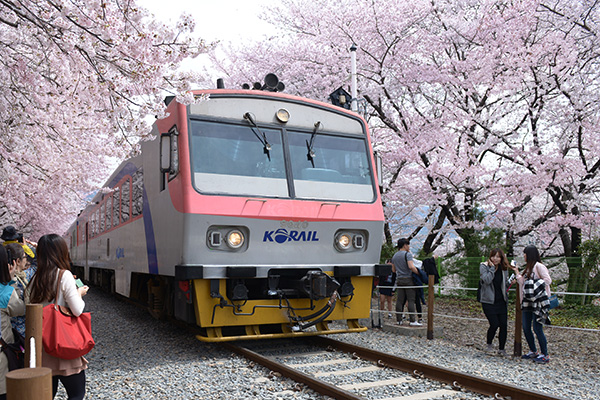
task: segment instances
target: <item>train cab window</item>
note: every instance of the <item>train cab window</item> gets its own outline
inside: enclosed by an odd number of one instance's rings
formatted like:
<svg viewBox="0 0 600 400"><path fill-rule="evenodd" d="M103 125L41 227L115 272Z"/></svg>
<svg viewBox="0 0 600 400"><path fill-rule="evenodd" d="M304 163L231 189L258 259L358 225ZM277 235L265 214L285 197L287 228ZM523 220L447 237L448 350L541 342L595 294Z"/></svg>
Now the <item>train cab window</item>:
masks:
<svg viewBox="0 0 600 400"><path fill-rule="evenodd" d="M120 210L120 192L118 186L113 193L113 215L112 220L113 222L113 226L118 226L119 224Z"/></svg>
<svg viewBox="0 0 600 400"><path fill-rule="evenodd" d="M288 131L289 145L294 182L295 193L298 198L338 200L345 200L367 202L373 201L375 194L368 159L367 143L364 138L319 134L311 138L311 133L297 132ZM307 143L312 143L312 149L307 149Z"/></svg>
<svg viewBox="0 0 600 400"><path fill-rule="evenodd" d="M124 222L128 221L130 216L130 181L128 178L121 186L121 221Z"/></svg>
<svg viewBox="0 0 600 400"><path fill-rule="evenodd" d="M191 129L190 141L191 151L191 161L194 185L197 190L204 193L235 194L261 196L289 197L287 182L281 131L262 127L256 128L249 125L238 125L192 120L190 125Z"/></svg>
<svg viewBox="0 0 600 400"><path fill-rule="evenodd" d="M142 214L143 202L143 172L141 168L132 174L132 211L131 209L132 218Z"/></svg>

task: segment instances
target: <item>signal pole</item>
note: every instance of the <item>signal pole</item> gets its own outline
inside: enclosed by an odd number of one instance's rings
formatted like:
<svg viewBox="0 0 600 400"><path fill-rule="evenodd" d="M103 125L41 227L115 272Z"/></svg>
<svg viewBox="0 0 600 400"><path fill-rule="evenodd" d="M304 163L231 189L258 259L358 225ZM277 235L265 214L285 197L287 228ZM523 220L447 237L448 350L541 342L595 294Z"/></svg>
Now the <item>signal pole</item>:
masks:
<svg viewBox="0 0 600 400"><path fill-rule="evenodd" d="M358 110L357 87L357 73L356 56L356 52L357 48L354 42L350 48L351 54L351 98L352 96L351 105L351 110L357 112Z"/></svg>

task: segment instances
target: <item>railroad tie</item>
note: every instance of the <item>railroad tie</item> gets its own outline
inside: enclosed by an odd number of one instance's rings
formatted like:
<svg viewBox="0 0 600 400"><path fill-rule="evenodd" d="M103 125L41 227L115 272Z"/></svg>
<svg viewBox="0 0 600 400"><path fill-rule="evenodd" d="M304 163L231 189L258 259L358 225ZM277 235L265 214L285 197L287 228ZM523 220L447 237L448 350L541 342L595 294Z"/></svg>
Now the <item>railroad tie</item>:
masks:
<svg viewBox="0 0 600 400"><path fill-rule="evenodd" d="M340 385L339 387L345 390L350 390L370 388L399 384L411 382L415 381L415 379L411 377L403 377L391 379L372 382L364 382L352 384Z"/></svg>
<svg viewBox="0 0 600 400"><path fill-rule="evenodd" d="M333 371L321 372L313 374L313 376L317 377L332 376L332 375L336 376L349 375L357 373L367 372L380 370L381 368L377 366L367 366L369 367L365 367L349 369L340 371Z"/></svg>

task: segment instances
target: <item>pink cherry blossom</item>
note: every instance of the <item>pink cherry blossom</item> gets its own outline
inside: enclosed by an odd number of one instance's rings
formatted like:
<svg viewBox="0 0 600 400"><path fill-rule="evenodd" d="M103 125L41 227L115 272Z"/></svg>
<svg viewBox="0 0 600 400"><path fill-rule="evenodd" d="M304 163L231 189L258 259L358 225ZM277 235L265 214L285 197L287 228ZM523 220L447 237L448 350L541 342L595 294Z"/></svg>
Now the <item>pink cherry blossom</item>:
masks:
<svg viewBox="0 0 600 400"><path fill-rule="evenodd" d="M268 72L276 73L286 85L286 92L327 101L328 95L340 86L350 85L350 45L357 44L359 97L365 102L375 148L384 158L387 179L384 198L388 220L396 237L421 232L426 252L433 251L445 234L454 234L465 240L486 225L506 230L512 241L537 244L548 253L573 255L582 237L600 222L598 191L600 180L600 136L596 132L600 116L598 89L600 79L598 65L600 7L594 2L582 2L531 0L417 0L412 2L357 0L287 0L265 13L265 18L280 28L280 35L252 46L231 47L213 55L214 64L227 78L229 87L258 80Z"/></svg>
<svg viewBox="0 0 600 400"><path fill-rule="evenodd" d="M63 232L85 203L86 196L101 184L114 162L137 150L136 144L151 131L144 117L148 115L164 115L163 94L185 95L196 76L176 71L181 61L207 51L204 42L193 36L194 20L188 15L182 15L175 27L158 22L134 1L110 0L17 0L3 3L0 13L0 27L2 39L0 46L0 127L2 131L2 142L0 146L0 212L2 223L13 224L35 239L42 233Z"/></svg>

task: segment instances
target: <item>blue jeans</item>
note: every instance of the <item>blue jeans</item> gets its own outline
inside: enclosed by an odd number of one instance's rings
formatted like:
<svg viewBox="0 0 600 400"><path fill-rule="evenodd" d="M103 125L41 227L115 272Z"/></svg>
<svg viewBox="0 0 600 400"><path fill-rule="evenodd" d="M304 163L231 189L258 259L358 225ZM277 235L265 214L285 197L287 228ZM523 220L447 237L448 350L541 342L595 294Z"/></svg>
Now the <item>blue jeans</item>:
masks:
<svg viewBox="0 0 600 400"><path fill-rule="evenodd" d="M529 347L531 352L536 352L535 340L532 331L532 323L533 325L533 331L537 337L540 347L541 353L544 355L548 355L547 344L547 340L544 334L543 329L543 325L536 320L533 311L522 311L522 319L523 331Z"/></svg>

